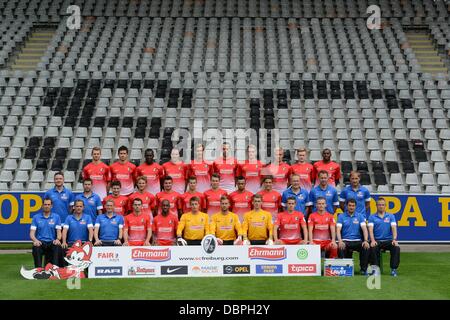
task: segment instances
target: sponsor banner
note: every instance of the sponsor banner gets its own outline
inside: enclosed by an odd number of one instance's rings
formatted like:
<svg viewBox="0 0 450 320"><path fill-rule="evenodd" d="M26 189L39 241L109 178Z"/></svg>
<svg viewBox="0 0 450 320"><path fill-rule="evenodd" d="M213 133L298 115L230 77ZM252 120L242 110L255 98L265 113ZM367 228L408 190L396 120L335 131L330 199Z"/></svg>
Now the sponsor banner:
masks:
<svg viewBox="0 0 450 320"><path fill-rule="evenodd" d="M241 276L321 276L321 264L320 245L285 245L263 246L223 246L211 245L215 240L210 241L206 241L207 245L193 246L147 247L94 247L88 274L90 278L121 277L196 277Z"/></svg>
<svg viewBox="0 0 450 320"><path fill-rule="evenodd" d="M382 195L387 200L387 211L395 215L398 225L398 238L400 242L408 241L413 242L450 242L450 195L416 195L372 194L372 199L370 204L371 212L376 212L376 205L375 200ZM29 230L33 215L39 212L42 205L42 199L45 192L10 192L0 192L0 242L23 241L30 242L29 235ZM339 208L337 213L341 212ZM145 259L149 258L144 256Z"/></svg>

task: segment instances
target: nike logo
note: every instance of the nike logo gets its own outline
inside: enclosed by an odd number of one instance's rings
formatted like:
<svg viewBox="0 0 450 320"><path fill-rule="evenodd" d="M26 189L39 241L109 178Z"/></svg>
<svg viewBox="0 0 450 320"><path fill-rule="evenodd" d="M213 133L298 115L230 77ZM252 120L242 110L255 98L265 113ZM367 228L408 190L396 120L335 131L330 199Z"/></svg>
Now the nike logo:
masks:
<svg viewBox="0 0 450 320"><path fill-rule="evenodd" d="M167 271L168 275L169 274L174 272L182 268L183 267L179 267L177 268L172 269L168 268Z"/></svg>

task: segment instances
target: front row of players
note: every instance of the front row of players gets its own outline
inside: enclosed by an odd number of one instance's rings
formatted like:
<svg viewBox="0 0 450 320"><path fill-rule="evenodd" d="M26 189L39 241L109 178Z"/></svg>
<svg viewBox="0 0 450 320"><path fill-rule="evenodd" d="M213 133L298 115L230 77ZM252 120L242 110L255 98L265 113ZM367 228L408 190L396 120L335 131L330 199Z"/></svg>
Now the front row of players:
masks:
<svg viewBox="0 0 450 320"><path fill-rule="evenodd" d="M220 198L220 211L212 216L209 222L209 215L200 211L200 199L194 195L189 201L191 211L182 215L179 223L176 215L170 212L170 202L164 199L161 204L161 213L154 217L143 213L142 199L137 198L132 201L133 212L125 217L114 213L114 201L110 199L105 202L105 214L99 215L94 226L89 215L83 213L84 203L80 200L75 201L73 215L68 216L63 225L58 215L51 212L52 200L47 198L43 202L42 213L34 215L30 231L30 237L33 242L33 254L35 267L42 267L42 257L45 256L45 262L62 263L62 253L77 240L94 242L95 246L145 246L156 245L160 246L175 245L199 245L205 235L212 234L217 237L219 244L226 245L318 244L328 258L351 258L354 250L360 252L360 272L366 275L370 259L372 265L379 265L381 250L389 250L391 254L391 275L396 276L400 258L400 250L397 240L397 232L395 216L386 212L386 201L382 198L377 199L377 213L370 216L367 224L364 216L356 213L356 203L354 199L347 200L347 210L338 216L338 222L326 209L326 199L321 197L316 200L316 211L309 215L306 222L303 213L295 211L296 197L287 198L286 211L279 213L274 224L270 212L262 210L262 196L258 194L253 197L253 209L245 214L242 225L237 215L229 211L230 203L228 197L224 196Z"/></svg>

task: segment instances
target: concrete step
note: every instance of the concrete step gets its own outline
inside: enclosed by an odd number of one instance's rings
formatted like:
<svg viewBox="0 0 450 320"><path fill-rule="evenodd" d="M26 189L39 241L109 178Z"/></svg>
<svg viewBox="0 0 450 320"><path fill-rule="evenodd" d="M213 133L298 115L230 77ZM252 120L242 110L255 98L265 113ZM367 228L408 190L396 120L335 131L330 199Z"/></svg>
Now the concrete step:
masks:
<svg viewBox="0 0 450 320"><path fill-rule="evenodd" d="M425 68L426 67L422 68L422 71L428 73L447 73L448 71L449 70L445 67L429 67Z"/></svg>
<svg viewBox="0 0 450 320"><path fill-rule="evenodd" d="M21 53L34 54L38 54L42 55L45 52L46 48L29 48L28 47L24 48L21 52Z"/></svg>

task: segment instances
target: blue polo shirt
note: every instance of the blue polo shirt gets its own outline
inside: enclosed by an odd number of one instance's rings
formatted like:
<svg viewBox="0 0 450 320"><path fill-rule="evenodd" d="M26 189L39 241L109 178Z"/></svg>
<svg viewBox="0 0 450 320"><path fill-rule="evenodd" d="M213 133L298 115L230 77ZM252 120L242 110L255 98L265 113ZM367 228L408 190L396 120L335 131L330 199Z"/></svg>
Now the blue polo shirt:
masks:
<svg viewBox="0 0 450 320"><path fill-rule="evenodd" d="M90 196L86 197L83 193L79 194L75 197L75 201L78 200L82 200L84 204L84 208L83 213L90 216L93 223L96 221L97 216L97 212L98 210L102 210L103 207L102 202L98 194L92 192Z"/></svg>
<svg viewBox="0 0 450 320"><path fill-rule="evenodd" d="M287 200L288 198L292 197L296 198L296 202L295 211L297 211L301 212L305 214L306 212L306 206L309 201L309 193L304 189L299 189L301 190L297 193L294 192L290 186L289 188L284 191L283 190L282 199L282 206L286 208Z"/></svg>
<svg viewBox="0 0 450 320"><path fill-rule="evenodd" d="M309 194L309 201L307 205L308 206L312 206L312 212L316 212L317 210L316 206L316 202L318 198L322 197L326 199L326 211L332 214L334 214L334 206L338 206L339 202L337 190L333 187L329 185L324 189L322 189L319 185L313 188L312 188Z"/></svg>
<svg viewBox="0 0 450 320"><path fill-rule="evenodd" d="M97 221L96 219L95 227L99 227L99 239L102 241L113 241L118 239L119 235L119 229L122 229L124 225L124 220L123 216L114 214L110 219L107 214L103 214L98 216Z"/></svg>
<svg viewBox="0 0 450 320"><path fill-rule="evenodd" d="M370 212L366 212L365 204L371 200L371 196L369 191L366 187L359 185L355 191L350 184L344 188L341 192L339 197L339 201L344 202L350 199L354 199L356 202L356 208L355 212L363 215L367 218ZM347 210L346 205L345 206L345 210Z"/></svg>
<svg viewBox="0 0 450 320"><path fill-rule="evenodd" d="M82 214L79 220L73 215L69 215L66 219L63 226L64 229L68 229L67 237L66 242L71 243L80 240L84 242L89 240L88 228L93 227L92 218L88 215Z"/></svg>
<svg viewBox="0 0 450 320"><path fill-rule="evenodd" d="M73 205L74 195L71 190L64 187L60 193L55 187L45 192L44 199L49 197L52 201L52 211L60 216L61 221L65 221L66 217L70 214L69 206Z"/></svg>
<svg viewBox="0 0 450 320"><path fill-rule="evenodd" d="M394 215L386 212L382 218L376 213L370 216L368 220L368 227L373 226L373 230L374 236L376 241L386 241L393 240L393 236L391 226L397 225Z"/></svg>
<svg viewBox="0 0 450 320"><path fill-rule="evenodd" d="M30 229L32 230L36 230L35 236L39 241L44 242L51 242L57 239L56 236L56 230L61 229L61 220L59 215L51 211L49 217L45 217L43 213L38 213L33 216Z"/></svg>
<svg viewBox="0 0 450 320"><path fill-rule="evenodd" d="M342 227L341 232L341 236L342 240L351 241L359 241L363 240L361 225L365 224L365 216L355 212L352 216L346 211L338 216L337 226Z"/></svg>

